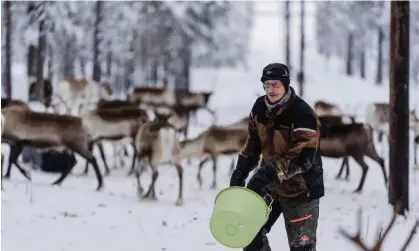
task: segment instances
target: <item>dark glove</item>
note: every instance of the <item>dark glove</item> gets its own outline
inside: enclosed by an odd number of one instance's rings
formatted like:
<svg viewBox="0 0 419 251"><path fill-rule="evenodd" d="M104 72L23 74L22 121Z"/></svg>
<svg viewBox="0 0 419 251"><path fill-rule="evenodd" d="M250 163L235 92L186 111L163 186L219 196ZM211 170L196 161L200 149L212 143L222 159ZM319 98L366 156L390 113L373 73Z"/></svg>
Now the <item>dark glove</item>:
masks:
<svg viewBox="0 0 419 251"><path fill-rule="evenodd" d="M250 160L247 158L240 154L239 155L235 170L233 172L230 181L230 187L233 186L239 186L244 187L245 185L245 181L249 174L252 168L252 164Z"/></svg>

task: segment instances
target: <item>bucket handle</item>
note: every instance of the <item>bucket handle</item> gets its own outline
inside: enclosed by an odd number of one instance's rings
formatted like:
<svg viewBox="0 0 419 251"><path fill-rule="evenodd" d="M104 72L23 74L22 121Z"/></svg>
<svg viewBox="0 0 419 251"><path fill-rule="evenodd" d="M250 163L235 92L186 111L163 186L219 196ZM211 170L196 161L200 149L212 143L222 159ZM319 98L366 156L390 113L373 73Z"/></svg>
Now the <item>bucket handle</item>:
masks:
<svg viewBox="0 0 419 251"><path fill-rule="evenodd" d="M266 203L266 197L269 197L270 201L269 205L268 203L269 212L273 211L272 210L272 205L274 201L274 200L270 194L268 193L266 193L263 198Z"/></svg>

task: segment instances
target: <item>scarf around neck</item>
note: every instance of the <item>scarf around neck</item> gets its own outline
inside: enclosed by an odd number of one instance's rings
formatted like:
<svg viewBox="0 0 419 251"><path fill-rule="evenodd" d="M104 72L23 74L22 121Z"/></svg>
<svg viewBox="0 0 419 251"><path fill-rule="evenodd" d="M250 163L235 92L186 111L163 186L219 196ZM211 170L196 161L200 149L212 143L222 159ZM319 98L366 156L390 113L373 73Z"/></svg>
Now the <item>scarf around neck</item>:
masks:
<svg viewBox="0 0 419 251"><path fill-rule="evenodd" d="M288 101L290 100L292 94L292 90L289 86L288 89L284 96L278 101L275 103L271 103L266 94L264 100L267 107L269 111L275 110L278 109Z"/></svg>

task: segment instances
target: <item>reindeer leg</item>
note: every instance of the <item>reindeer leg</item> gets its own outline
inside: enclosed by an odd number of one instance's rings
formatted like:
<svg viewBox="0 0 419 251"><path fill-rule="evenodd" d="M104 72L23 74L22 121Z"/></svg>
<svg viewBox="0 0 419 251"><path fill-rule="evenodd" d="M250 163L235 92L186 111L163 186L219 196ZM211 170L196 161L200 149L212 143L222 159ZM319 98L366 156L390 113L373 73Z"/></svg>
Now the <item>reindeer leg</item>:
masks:
<svg viewBox="0 0 419 251"><path fill-rule="evenodd" d="M89 143L87 147L77 146L71 147L70 150L77 153L87 160L88 162L92 164L95 172L98 183L98 185L96 190L99 191L103 188L103 178L99 168L95 157L90 149L94 147L92 147L92 143ZM53 184L54 185L60 185L62 182L67 176L71 171L72 167L64 171L61 175Z"/></svg>
<svg viewBox="0 0 419 251"><path fill-rule="evenodd" d="M105 167L105 176L109 176L110 174L110 170L107 164L105 155L104 153L103 144L102 142L98 142L98 145L97 143L100 153L101 157Z"/></svg>
<svg viewBox="0 0 419 251"><path fill-rule="evenodd" d="M349 158L347 155L345 159L346 163L346 171L345 180L348 181L349 179L350 173L349 162Z"/></svg>
<svg viewBox="0 0 419 251"><path fill-rule="evenodd" d="M343 157L342 165L341 166L338 173L335 178L336 180L341 179L341 176L343 172L343 170L346 164L346 158L348 157L344 156L346 157Z"/></svg>
<svg viewBox="0 0 419 251"><path fill-rule="evenodd" d="M371 148L371 146L368 147L366 152L365 155L369 157L375 161L380 165L383 175L385 183L386 188L387 187L388 181L387 175L385 167L385 162L383 158L379 157L375 149L373 144Z"/></svg>
<svg viewBox="0 0 419 251"><path fill-rule="evenodd" d="M21 153L23 148L22 147L20 144L10 144L10 151L8 167L7 171L4 177L4 178L9 179L11 174L11 165L14 164L15 164L18 169L27 180L31 180L31 178L29 172L20 166L20 165L17 161L19 156Z"/></svg>
<svg viewBox="0 0 419 251"><path fill-rule="evenodd" d="M157 200L155 192L155 184L159 174L157 169L157 165L150 163L150 165L152 169L152 181L151 183L148 191L144 197L152 200Z"/></svg>
<svg viewBox="0 0 419 251"><path fill-rule="evenodd" d="M141 158L141 156L138 152L134 143L132 143L132 146L134 150L134 152L131 168L127 175L129 176L133 174L134 172L135 166L135 162L137 157L140 158Z"/></svg>
<svg viewBox="0 0 419 251"><path fill-rule="evenodd" d="M213 181L211 187L211 189L216 189L217 185L217 156L213 154L211 156L213 163Z"/></svg>
<svg viewBox="0 0 419 251"><path fill-rule="evenodd" d="M130 156L128 154L127 146L125 145L124 145L123 149L124 153L123 151L125 157L126 157Z"/></svg>
<svg viewBox="0 0 419 251"><path fill-rule="evenodd" d="M179 181L179 192L178 199L176 201L176 205L179 206L184 204L183 197L183 169L181 165L180 166L180 161L175 165L177 170Z"/></svg>
<svg viewBox="0 0 419 251"><path fill-rule="evenodd" d="M191 113L192 112L188 113L187 118L187 122L185 128L183 128L184 137L185 141L187 139L188 131L189 126L191 121ZM191 165L191 158L189 157L187 157L187 164L190 165Z"/></svg>
<svg viewBox="0 0 419 251"><path fill-rule="evenodd" d="M145 169L145 165L140 159L139 162L139 168L136 168L135 170L135 174L137 182L137 196L140 198L144 191L143 187L141 185L141 176Z"/></svg>
<svg viewBox="0 0 419 251"><path fill-rule="evenodd" d="M117 163L116 165L117 161L116 163L116 157L118 153L117 148L114 144L112 144L113 148L113 152L114 158L115 162L114 160L114 165L113 169L117 169Z"/></svg>
<svg viewBox="0 0 419 251"><path fill-rule="evenodd" d="M85 169L83 173L78 176L86 176L88 175L88 171L89 161L86 159ZM94 142L89 142L88 145L88 150L89 152L93 152L94 144Z"/></svg>
<svg viewBox="0 0 419 251"><path fill-rule="evenodd" d="M125 155L126 152L126 148L124 143L123 145L119 145L118 148L118 154L120 162L120 166L122 169L125 165L124 157L128 155Z"/></svg>
<svg viewBox="0 0 419 251"><path fill-rule="evenodd" d="M356 162L361 166L362 170L362 174L360 182L358 188L353 192L358 193L360 193L361 192L365 182L366 176L368 172L369 167L368 166L364 161L363 156L353 156Z"/></svg>
<svg viewBox="0 0 419 251"><path fill-rule="evenodd" d="M200 162L197 175L197 180L200 188L202 188L202 183L203 185L202 179L201 172L204 164L210 160L208 157L206 158Z"/></svg>

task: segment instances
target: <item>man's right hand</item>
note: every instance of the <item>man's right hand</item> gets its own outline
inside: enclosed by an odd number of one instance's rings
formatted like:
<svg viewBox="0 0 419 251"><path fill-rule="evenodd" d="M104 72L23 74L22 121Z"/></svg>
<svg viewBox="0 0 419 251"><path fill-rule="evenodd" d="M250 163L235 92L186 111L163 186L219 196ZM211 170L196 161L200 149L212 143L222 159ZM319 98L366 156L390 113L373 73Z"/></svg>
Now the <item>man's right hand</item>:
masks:
<svg viewBox="0 0 419 251"><path fill-rule="evenodd" d="M246 178L247 178L252 168L252 164L250 163L249 159L240 154L239 155L236 167L232 174L230 181L230 187L233 186L240 186L244 187L245 185Z"/></svg>

